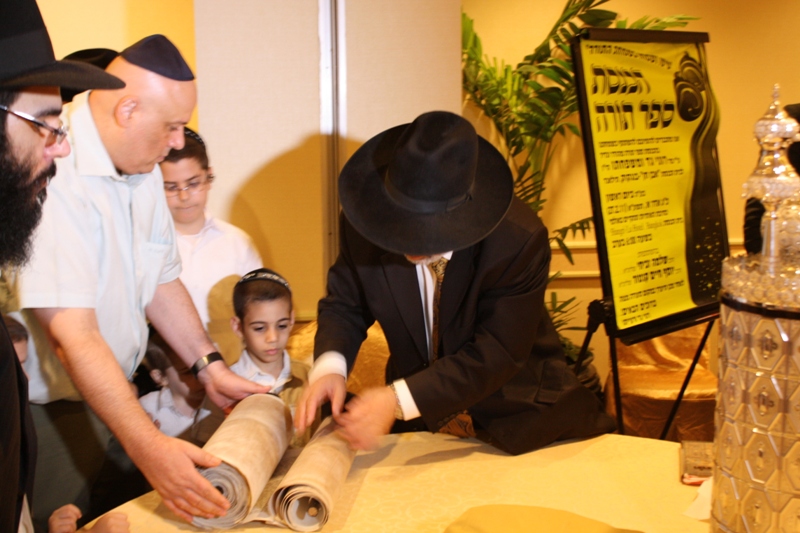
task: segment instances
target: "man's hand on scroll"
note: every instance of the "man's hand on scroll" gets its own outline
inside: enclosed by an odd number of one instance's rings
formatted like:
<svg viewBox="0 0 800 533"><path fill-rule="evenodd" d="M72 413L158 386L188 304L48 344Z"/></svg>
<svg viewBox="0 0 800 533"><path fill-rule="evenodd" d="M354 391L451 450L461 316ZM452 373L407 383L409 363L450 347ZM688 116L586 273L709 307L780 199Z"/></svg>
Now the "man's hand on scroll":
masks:
<svg viewBox="0 0 800 533"><path fill-rule="evenodd" d="M147 446L137 447L129 451L131 457L153 487L161 496L166 507L185 520L191 522L193 516L211 517L224 515L230 506L225 497L197 472L195 465L202 467L214 467L221 463L220 459L208 453L188 442L158 433Z"/></svg>
<svg viewBox="0 0 800 533"><path fill-rule="evenodd" d="M209 398L228 414L237 402L252 394L263 394L270 391L270 387L260 385L235 374L221 360L210 364L199 372L198 378L203 385Z"/></svg>
<svg viewBox="0 0 800 533"><path fill-rule="evenodd" d="M338 374L329 374L322 376L307 387L296 407L294 423L297 432L301 433L313 424L318 409L326 400L330 400L334 419L341 415L346 395L346 382L344 377Z"/></svg>
<svg viewBox="0 0 800 533"><path fill-rule="evenodd" d="M379 446L381 437L389 433L395 419L394 413L397 400L393 391L388 387L380 387L367 389L347 403L345 412L338 416L334 416L335 421L340 425L339 432L348 442L353 449L360 450L374 450Z"/></svg>

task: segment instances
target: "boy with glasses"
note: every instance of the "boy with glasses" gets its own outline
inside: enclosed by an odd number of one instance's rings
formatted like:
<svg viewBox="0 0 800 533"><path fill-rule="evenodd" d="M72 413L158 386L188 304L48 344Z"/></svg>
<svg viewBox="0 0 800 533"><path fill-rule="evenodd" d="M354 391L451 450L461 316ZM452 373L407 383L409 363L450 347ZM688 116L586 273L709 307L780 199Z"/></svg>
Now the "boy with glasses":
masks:
<svg viewBox="0 0 800 533"><path fill-rule="evenodd" d="M228 324L233 312L230 301L231 286L243 275L262 266L262 260L249 235L237 227L216 218L206 211L208 196L214 177L204 141L197 133L188 128L184 128L184 146L180 149L172 149L160 165L163 176L166 199L177 233L177 243L182 265L180 278L190 295L203 324L226 358L235 358L238 354L238 339L234 338Z"/></svg>

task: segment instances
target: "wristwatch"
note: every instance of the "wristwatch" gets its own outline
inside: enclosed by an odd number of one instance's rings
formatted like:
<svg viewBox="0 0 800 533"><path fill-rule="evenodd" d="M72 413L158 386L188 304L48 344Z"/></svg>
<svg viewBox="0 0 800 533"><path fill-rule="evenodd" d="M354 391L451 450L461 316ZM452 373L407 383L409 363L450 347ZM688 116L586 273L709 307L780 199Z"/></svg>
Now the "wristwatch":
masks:
<svg viewBox="0 0 800 533"><path fill-rule="evenodd" d="M223 361L222 355L218 352L213 352L197 360L191 367L191 371L196 379L200 371L210 364L217 361Z"/></svg>
<svg viewBox="0 0 800 533"><path fill-rule="evenodd" d="M400 402L398 394L393 383L388 385L394 394L396 402L395 407L394 415L396 420L404 420L403 411Z"/></svg>

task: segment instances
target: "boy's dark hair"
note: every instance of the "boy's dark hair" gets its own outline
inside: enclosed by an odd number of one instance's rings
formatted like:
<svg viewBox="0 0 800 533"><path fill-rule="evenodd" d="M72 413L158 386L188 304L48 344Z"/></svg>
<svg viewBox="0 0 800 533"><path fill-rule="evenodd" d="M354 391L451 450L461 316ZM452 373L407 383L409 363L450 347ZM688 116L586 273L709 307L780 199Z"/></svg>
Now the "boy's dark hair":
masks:
<svg viewBox="0 0 800 533"><path fill-rule="evenodd" d="M27 341L29 338L29 334L24 325L12 317L3 314L3 319L11 339L12 343L23 341Z"/></svg>
<svg viewBox="0 0 800 533"><path fill-rule="evenodd" d="M175 163L181 160L189 158L197 161L203 170L209 170L209 161L204 141L199 135L188 127L184 127L184 133L185 143L183 148L179 150L172 149L164 159L165 162Z"/></svg>
<svg viewBox="0 0 800 533"><path fill-rule="evenodd" d="M234 287L233 296L233 302L235 313L240 320L244 320L246 308L252 303L262 301L271 301L283 299L288 300L290 311L292 307L292 294L288 282L279 274L269 269L261 268L250 272L241 278Z"/></svg>
<svg viewBox="0 0 800 533"><path fill-rule="evenodd" d="M172 350L171 348L155 330L151 328L150 335L148 339L147 348L144 356L144 360L149 370L159 370L163 373L169 368L175 366L168 355Z"/></svg>

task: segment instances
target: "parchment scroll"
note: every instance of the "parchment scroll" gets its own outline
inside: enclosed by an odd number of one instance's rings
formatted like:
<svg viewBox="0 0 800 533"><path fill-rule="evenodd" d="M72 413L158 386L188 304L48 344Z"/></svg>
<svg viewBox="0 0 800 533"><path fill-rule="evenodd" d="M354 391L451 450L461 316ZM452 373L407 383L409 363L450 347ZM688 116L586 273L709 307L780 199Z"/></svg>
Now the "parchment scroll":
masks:
<svg viewBox="0 0 800 533"><path fill-rule="evenodd" d="M226 516L209 519L196 517L192 524L205 528L229 529L246 522L259 521L300 531L316 531L323 527L328 519L356 454L335 432L335 425L332 419L325 420L285 474L267 500L262 495L286 450L291 437L292 423L290 411L279 397L269 394L250 396L238 404L203 448L223 460L219 467L199 470L232 504ZM267 490L276 485L274 479Z"/></svg>

